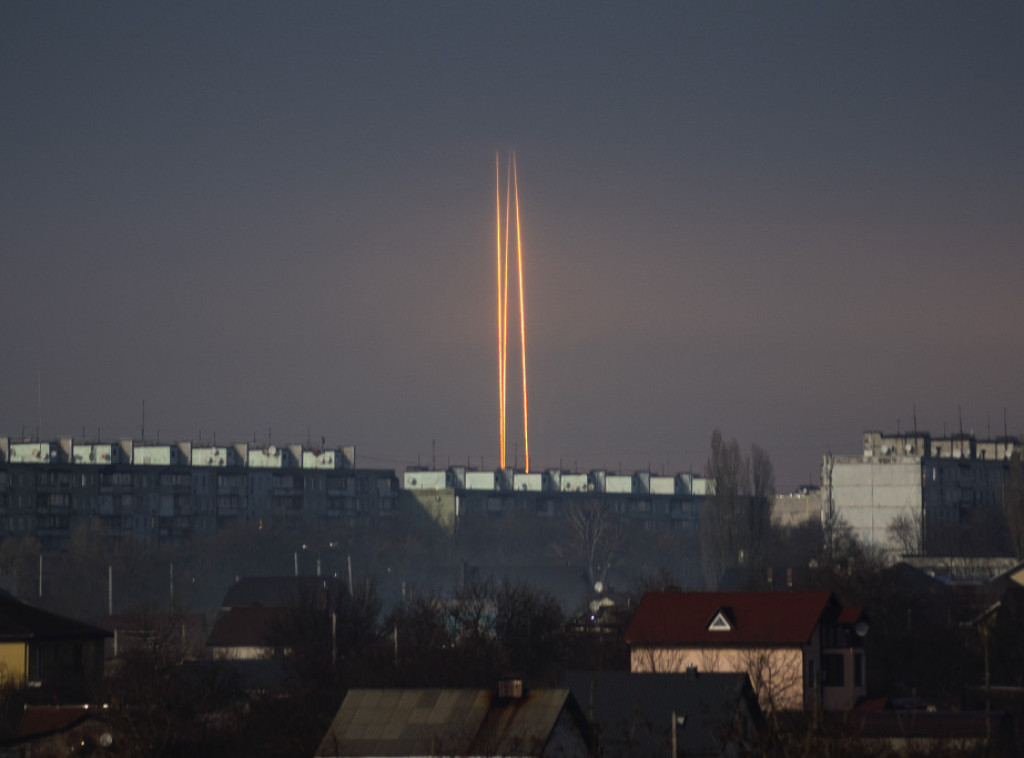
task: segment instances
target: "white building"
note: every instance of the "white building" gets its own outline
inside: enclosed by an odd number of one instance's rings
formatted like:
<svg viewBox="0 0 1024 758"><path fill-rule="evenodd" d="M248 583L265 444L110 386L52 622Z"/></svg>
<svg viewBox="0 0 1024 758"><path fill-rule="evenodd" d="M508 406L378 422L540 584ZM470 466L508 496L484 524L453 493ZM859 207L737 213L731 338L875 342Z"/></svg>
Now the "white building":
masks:
<svg viewBox="0 0 1024 758"><path fill-rule="evenodd" d="M1001 507L1002 482L1011 460L1020 458L1021 442L1015 438L1001 438L989 441L976 441L972 435L961 434L946 438L933 438L926 433L888 435L875 431L864 432L862 454L858 456L825 456L822 473L823 519L833 514L843 519L863 542L894 551L898 546L890 528L901 515L920 528L922 549L927 549L928 541L944 530L968 522L985 508Z"/></svg>

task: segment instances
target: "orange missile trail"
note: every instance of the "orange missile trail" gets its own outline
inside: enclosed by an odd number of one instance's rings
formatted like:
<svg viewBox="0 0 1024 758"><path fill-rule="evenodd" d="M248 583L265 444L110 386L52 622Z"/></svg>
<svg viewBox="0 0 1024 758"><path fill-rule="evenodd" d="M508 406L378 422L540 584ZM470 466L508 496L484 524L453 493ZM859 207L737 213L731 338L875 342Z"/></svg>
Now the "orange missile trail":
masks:
<svg viewBox="0 0 1024 758"><path fill-rule="evenodd" d="M514 152L512 160L513 181L515 192L517 251L519 294L520 328L522 368L523 396L525 473L529 473L528 415L525 319L524 288L522 251L517 173L517 167Z"/></svg>
<svg viewBox="0 0 1024 758"><path fill-rule="evenodd" d="M515 153L510 150L506 166L506 181L504 229L501 211L500 168L500 156L496 151L496 236L498 359L499 438L500 467L504 469L507 463L507 412L509 263L512 203L514 193L515 205L515 216L520 335L522 368L525 471L529 472L528 415L526 366L525 307L521 233L517 172ZM504 250L501 244L504 230Z"/></svg>
<svg viewBox="0 0 1024 758"><path fill-rule="evenodd" d="M505 240L503 264L503 292L502 296L503 330L501 347L503 359L501 380L502 408L502 468L506 466L507 444L507 371L508 359L507 355L508 329L508 286L509 234L511 173L508 169L508 159L506 165L506 187Z"/></svg>
<svg viewBox="0 0 1024 758"><path fill-rule="evenodd" d="M496 297L497 309L498 347L499 411L499 445L501 468L505 468L505 408L504 385L505 357L503 353L503 320L502 297L502 262L500 190L500 159L499 154L496 150L496 194L497 278L497 292Z"/></svg>

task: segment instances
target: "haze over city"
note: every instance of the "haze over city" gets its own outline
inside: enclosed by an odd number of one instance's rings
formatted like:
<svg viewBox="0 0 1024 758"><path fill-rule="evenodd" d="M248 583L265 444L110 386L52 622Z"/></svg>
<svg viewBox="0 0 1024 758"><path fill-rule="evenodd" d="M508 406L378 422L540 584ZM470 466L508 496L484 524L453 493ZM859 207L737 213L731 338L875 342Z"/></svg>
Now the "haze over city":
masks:
<svg viewBox="0 0 1024 758"><path fill-rule="evenodd" d="M866 428L918 428L993 434L1024 431L1020 394L1024 216L1024 7L1017 3L473 3L113 3L102 4L0 3L0 291L5 317L0 336L0 435L139 437L151 438L326 442L356 445L359 466L464 463L494 468L498 452L494 303L494 155L516 150L525 271L532 467L701 470L714 428L771 454L780 491L815 480L823 452L855 452ZM509 441L521 440L520 399L510 390Z"/></svg>

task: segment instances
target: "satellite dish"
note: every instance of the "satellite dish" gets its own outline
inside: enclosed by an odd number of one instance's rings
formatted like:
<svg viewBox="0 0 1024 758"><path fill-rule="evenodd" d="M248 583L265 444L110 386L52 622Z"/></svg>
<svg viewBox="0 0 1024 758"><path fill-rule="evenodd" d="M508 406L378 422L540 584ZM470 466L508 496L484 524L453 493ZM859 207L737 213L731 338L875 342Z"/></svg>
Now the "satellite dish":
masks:
<svg viewBox="0 0 1024 758"><path fill-rule="evenodd" d="M277 455L277 450L276 446L272 445L270 445L267 450L268 454L272 457Z"/></svg>
<svg viewBox="0 0 1024 758"><path fill-rule="evenodd" d="M594 583L594 590L599 594L604 591L604 585L602 581L599 580Z"/></svg>

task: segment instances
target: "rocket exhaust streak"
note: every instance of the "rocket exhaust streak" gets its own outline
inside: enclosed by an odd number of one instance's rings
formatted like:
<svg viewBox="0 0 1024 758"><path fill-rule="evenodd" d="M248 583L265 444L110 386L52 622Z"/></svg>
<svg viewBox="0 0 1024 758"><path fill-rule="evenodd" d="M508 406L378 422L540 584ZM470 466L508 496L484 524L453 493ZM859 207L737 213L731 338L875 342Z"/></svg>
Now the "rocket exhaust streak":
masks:
<svg viewBox="0 0 1024 758"><path fill-rule="evenodd" d="M501 467L505 468L505 428L504 365L505 357L503 347L502 268L500 188L500 157L496 150L496 205L497 293L496 297L497 303L498 354L499 402L499 447Z"/></svg>
<svg viewBox="0 0 1024 758"><path fill-rule="evenodd" d="M519 291L520 328L522 369L524 430L524 446L525 472L529 473L528 417L526 358L525 315L524 296L524 287L522 253L519 203L518 192L517 167L514 152L512 158L512 169L514 178L516 218L518 275Z"/></svg>
<svg viewBox="0 0 1024 758"><path fill-rule="evenodd" d="M515 214L520 336L522 368L525 472L529 472L528 415L526 361L525 308L521 232L516 159L514 152L510 151L506 168L507 187L505 197L506 203L504 225L504 250L502 250L502 232L500 174L500 157L496 151L496 236L498 347L499 442L500 464L503 470L506 466L507 438L507 358L509 251L511 224L511 207L513 192L515 197Z"/></svg>
<svg viewBox="0 0 1024 758"><path fill-rule="evenodd" d="M502 414L501 432L502 436L502 468L505 468L507 452L507 369L508 294L508 278L510 211L511 172L506 169L506 187L505 240L503 264L503 286L502 303L503 315L502 319L503 329L501 346L502 354L501 398Z"/></svg>

